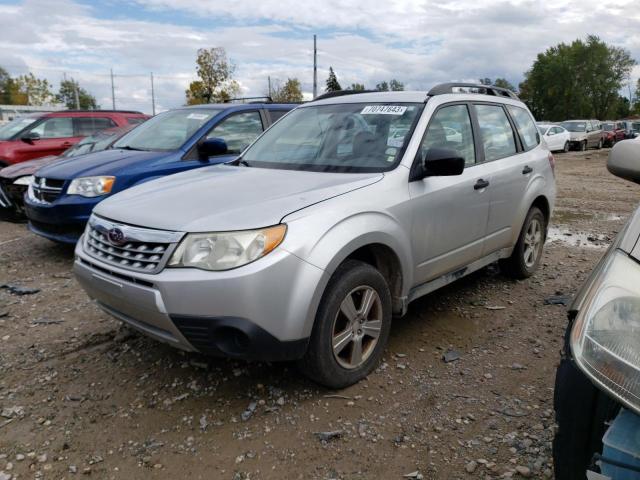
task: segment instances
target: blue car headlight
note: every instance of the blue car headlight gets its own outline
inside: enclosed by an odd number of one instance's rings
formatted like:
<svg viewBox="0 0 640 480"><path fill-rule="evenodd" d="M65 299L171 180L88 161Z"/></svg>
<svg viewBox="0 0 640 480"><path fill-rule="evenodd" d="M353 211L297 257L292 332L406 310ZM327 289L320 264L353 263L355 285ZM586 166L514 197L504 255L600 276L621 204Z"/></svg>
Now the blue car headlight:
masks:
<svg viewBox="0 0 640 480"><path fill-rule="evenodd" d="M606 258L599 276L591 286L585 297L585 301L576 318L571 334L571 349L576 363L588 376L623 404L640 414L640 264L621 250L613 250Z"/></svg>
<svg viewBox="0 0 640 480"><path fill-rule="evenodd" d="M71 181L67 190L67 195L79 195L85 197L95 197L109 194L111 191L115 182L115 177L111 176L94 176L90 177L82 177L76 178Z"/></svg>

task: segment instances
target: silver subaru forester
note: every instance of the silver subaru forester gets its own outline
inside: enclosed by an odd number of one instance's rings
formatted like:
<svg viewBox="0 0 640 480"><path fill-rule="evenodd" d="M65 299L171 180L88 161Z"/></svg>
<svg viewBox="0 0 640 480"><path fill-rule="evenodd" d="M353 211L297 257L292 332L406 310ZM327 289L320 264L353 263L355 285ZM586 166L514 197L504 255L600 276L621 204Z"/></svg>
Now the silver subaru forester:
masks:
<svg viewBox="0 0 640 480"><path fill-rule="evenodd" d="M305 373L323 385L338 388L357 382L373 370L383 354L393 316L402 316L411 301L498 260L507 272L520 279L530 276L539 266L555 195L554 159L541 139L530 111L512 92L494 87L465 84L441 84L426 92L395 92L331 95L297 107L271 127L233 162L173 175L125 191L98 204L76 249L75 270L79 282L106 312L148 335L185 350L232 357L263 360L297 360ZM219 140L216 147L224 151L224 141Z"/></svg>

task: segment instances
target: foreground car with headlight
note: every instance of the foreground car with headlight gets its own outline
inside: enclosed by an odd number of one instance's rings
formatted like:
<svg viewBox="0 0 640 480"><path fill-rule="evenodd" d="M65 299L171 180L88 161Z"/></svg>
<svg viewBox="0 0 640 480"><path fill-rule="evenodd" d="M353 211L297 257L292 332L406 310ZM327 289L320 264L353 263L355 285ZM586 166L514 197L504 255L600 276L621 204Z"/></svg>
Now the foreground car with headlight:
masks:
<svg viewBox="0 0 640 480"><path fill-rule="evenodd" d="M605 476L587 478L640 479L640 365L640 209L638 207L576 297L570 309L565 351L556 376L555 405L558 429L554 443L554 456L557 480L585 479L588 470ZM608 167L613 174L640 184L640 140L620 142L610 152Z"/></svg>
<svg viewBox="0 0 640 480"><path fill-rule="evenodd" d="M324 386L341 387L357 382L373 370L382 356L390 330L392 315L403 316L410 301L501 259L509 272L520 279L533 275L540 263L548 219L555 199L553 160L526 106L510 91L473 84L471 92L455 92L459 85L444 84L428 92L358 93L321 99L299 106L273 125L233 162L169 176L122 192L98 204L76 249L75 271L79 281L107 312L149 335L183 349L233 357L267 360L297 360L305 373Z"/></svg>

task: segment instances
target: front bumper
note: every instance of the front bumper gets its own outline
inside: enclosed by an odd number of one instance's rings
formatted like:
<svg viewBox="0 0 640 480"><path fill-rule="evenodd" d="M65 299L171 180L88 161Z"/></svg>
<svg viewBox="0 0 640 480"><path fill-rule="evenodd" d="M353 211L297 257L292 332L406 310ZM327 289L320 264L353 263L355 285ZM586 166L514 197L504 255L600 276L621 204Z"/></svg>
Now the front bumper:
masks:
<svg viewBox="0 0 640 480"><path fill-rule="evenodd" d="M75 244L81 236L86 224L95 205L105 197L89 198L73 195L63 194L51 203L40 202L32 200L27 194L24 198L25 211L29 221L29 229L39 235L59 243Z"/></svg>
<svg viewBox="0 0 640 480"><path fill-rule="evenodd" d="M327 277L322 270L281 249L276 250L258 261L233 270L218 272L212 272L188 268L167 268L157 274L137 273L100 262L83 251L82 242L77 242L74 269L78 281L103 310L149 336L178 348L219 356L271 361L297 359L304 355L319 302Z"/></svg>

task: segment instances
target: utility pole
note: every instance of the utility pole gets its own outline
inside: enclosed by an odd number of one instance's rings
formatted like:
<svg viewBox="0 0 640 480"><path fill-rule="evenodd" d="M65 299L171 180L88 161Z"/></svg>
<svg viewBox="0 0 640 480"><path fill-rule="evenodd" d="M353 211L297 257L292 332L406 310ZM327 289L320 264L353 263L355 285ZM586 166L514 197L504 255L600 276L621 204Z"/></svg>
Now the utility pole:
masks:
<svg viewBox="0 0 640 480"><path fill-rule="evenodd" d="M269 75L268 78L268 95L270 99L271 97L271 91L272 93L271 86L271 79Z"/></svg>
<svg viewBox="0 0 640 480"><path fill-rule="evenodd" d="M111 69L110 72L111 81L112 99L112 109L115 110L116 108L115 96L114 79L113 69Z"/></svg>
<svg viewBox="0 0 640 480"><path fill-rule="evenodd" d="M79 85L77 81L74 81L74 87L75 97L76 109L79 110L80 110L79 90Z"/></svg>
<svg viewBox="0 0 640 480"><path fill-rule="evenodd" d="M150 75L151 84L151 88L152 108L152 113L155 117L156 112L155 103L154 80L153 73L152 71Z"/></svg>
<svg viewBox="0 0 640 480"><path fill-rule="evenodd" d="M313 40L314 44L313 53L313 63L314 61L313 70L313 98L315 99L317 96L317 49L316 36L314 33Z"/></svg>

